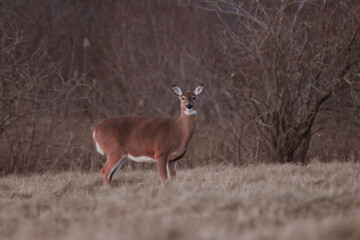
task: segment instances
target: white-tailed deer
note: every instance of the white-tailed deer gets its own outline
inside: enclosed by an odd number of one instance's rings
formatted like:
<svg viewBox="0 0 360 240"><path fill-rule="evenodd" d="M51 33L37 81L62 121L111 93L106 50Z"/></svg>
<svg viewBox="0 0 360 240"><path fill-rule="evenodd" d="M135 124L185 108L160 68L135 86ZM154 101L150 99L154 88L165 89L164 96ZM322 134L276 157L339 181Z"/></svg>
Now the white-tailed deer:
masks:
<svg viewBox="0 0 360 240"><path fill-rule="evenodd" d="M174 84L172 88L173 93L180 99L181 113L177 119L163 118L137 117L122 117L106 119L97 124L94 128L93 133L94 143L98 152L107 156L107 160L101 171L104 184L109 185L114 175L128 159L138 162L157 162L157 168L162 181L168 178L175 177L175 172L177 161L185 155L189 142L194 132L196 111L194 109L194 103L197 97L202 94L204 89L203 85L197 86L193 92L184 92Z"/></svg>

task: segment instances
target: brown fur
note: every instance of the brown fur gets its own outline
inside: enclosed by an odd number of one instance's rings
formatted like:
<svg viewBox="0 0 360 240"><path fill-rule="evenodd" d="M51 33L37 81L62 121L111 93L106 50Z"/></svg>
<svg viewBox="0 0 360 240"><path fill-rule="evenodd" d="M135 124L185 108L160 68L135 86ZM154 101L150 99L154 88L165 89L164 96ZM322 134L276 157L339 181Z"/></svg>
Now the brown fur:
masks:
<svg viewBox="0 0 360 240"><path fill-rule="evenodd" d="M177 96L181 101L181 113L178 119L142 117L122 117L106 119L97 124L94 129L95 135L95 139L104 152L107 156L107 161L102 170L104 184L108 185L111 181L114 172L127 160L126 157L129 154L135 157L145 156L156 160L160 177L162 181L170 177L175 177L175 162L183 157L193 134L195 126L195 115L187 115L184 113L186 109L186 105L190 103L193 105L197 96L192 92L187 92ZM168 162L170 176L167 176L167 171L166 166ZM198 95L202 94L202 89L201 91Z"/></svg>

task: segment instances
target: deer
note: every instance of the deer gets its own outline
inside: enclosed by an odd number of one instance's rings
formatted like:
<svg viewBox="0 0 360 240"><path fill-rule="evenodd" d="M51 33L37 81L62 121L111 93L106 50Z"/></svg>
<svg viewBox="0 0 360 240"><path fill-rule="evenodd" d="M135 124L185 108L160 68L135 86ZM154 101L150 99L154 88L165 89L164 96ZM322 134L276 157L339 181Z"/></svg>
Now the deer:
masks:
<svg viewBox="0 0 360 240"><path fill-rule="evenodd" d="M195 118L197 112L194 107L195 101L204 92L204 86L201 84L192 91L188 92L183 92L178 86L174 85L171 87L172 91L179 99L181 112L179 117L175 119L170 118L150 117L118 117L101 120L93 129L93 138L96 149L101 155L106 155L107 159L105 164L101 170L103 184L109 186L114 176L123 165L129 160L137 162L150 162L157 163L157 170L162 184L168 179L176 178L176 167L179 160L184 157L186 151L195 129Z"/></svg>

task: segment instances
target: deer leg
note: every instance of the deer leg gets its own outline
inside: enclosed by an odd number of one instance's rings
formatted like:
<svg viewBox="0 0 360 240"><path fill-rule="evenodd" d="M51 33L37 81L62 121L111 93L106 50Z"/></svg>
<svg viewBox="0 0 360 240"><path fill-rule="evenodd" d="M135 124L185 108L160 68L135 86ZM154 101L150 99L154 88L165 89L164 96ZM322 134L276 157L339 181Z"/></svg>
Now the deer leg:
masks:
<svg viewBox="0 0 360 240"><path fill-rule="evenodd" d="M108 160L107 161L101 170L102 177L104 185L110 185L110 182L108 178L107 177L107 176L110 171L110 170L113 166L112 162Z"/></svg>
<svg viewBox="0 0 360 240"><path fill-rule="evenodd" d="M157 166L158 172L160 176L161 180L161 182L164 182L167 178L167 159L163 157L162 157L157 160Z"/></svg>
<svg viewBox="0 0 360 240"><path fill-rule="evenodd" d="M114 174L117 172L126 161L126 155L122 154L123 155L117 154L113 156L108 156L107 160L104 166L101 170L101 172L104 184L106 185L110 185L110 183Z"/></svg>
<svg viewBox="0 0 360 240"><path fill-rule="evenodd" d="M178 161L169 161L168 164L168 170L169 178L176 178L176 168Z"/></svg>
<svg viewBox="0 0 360 240"><path fill-rule="evenodd" d="M124 155L116 164L109 173L108 176L110 182L111 182L113 177L121 168L127 161L126 155Z"/></svg>

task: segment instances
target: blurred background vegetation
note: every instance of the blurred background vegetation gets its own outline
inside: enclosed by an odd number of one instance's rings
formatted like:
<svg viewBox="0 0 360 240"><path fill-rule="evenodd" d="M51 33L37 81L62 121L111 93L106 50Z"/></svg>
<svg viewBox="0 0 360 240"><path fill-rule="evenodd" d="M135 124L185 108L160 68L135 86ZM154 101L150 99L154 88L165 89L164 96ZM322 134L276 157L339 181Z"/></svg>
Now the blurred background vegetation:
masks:
<svg viewBox="0 0 360 240"><path fill-rule="evenodd" d="M3 0L0 4L0 174L70 170L98 171L104 162L92 144L91 128L100 120L115 116L148 116L177 117L179 113L178 101L168 88L174 83L189 91L201 82L207 89L198 104L197 129L185 159L181 161L181 167L191 167L211 163L251 164L257 162L269 162L348 161L359 161L360 131L360 96L359 92L360 68L360 2L347 0L339 1L312 0L257 1L253 0L223 1L185 1L124 0L120 1L20 0ZM141 165L129 164L135 168Z"/></svg>

